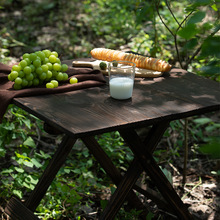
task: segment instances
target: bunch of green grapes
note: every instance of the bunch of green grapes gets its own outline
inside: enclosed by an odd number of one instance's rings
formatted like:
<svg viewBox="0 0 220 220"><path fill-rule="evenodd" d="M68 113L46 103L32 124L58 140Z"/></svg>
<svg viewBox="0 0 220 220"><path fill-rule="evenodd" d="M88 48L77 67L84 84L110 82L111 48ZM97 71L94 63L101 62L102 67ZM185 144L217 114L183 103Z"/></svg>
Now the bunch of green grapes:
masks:
<svg viewBox="0 0 220 220"><path fill-rule="evenodd" d="M9 80L14 82L13 88L18 90L27 87L36 86L40 85L45 84L47 88L54 88L58 87L60 81L64 81L68 79L68 74L64 72L68 71L68 67L66 64L62 64L60 60L56 51L52 51L45 49L46 50L39 51L32 53L25 53L22 58L19 64L13 66L11 72L8 76Z"/></svg>

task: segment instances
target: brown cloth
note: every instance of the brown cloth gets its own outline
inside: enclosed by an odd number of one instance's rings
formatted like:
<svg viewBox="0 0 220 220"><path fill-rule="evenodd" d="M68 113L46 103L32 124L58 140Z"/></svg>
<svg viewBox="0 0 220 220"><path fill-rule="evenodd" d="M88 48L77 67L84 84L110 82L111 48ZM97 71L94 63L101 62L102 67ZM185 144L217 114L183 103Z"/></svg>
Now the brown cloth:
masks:
<svg viewBox="0 0 220 220"><path fill-rule="evenodd" d="M36 87L25 88L20 90L14 90L13 87L13 82L9 81L8 79L8 75L11 71L11 66L10 66L0 63L0 123L2 123L2 120L5 113L9 104L12 102L13 98L18 97L23 97L39 95L53 94L57 93L61 93L93 87L104 85L106 81L105 80L103 75L99 70L95 70L88 68L77 68L69 67L67 73L69 77L74 75L78 80L78 84L71 84L68 82L61 82L59 83L59 87L51 89L46 88L45 85L43 85Z"/></svg>

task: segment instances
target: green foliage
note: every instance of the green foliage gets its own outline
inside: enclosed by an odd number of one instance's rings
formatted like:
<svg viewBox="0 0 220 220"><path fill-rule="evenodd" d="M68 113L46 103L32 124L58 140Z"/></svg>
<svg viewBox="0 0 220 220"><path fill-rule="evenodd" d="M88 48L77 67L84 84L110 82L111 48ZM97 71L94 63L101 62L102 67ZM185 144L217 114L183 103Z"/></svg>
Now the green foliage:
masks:
<svg viewBox="0 0 220 220"><path fill-rule="evenodd" d="M219 44L219 2L211 0L158 1L128 0L90 0L54 1L50 0L42 1L31 1L27 0L17 1L4 1L0 2L0 62L6 63L13 58L17 60L24 53L47 48L58 51L62 55L62 59L66 59L78 57L88 57L91 49L95 47L105 47L114 49L131 50L149 56L157 57L201 75L220 81ZM47 138L43 130L43 125L40 120L17 107L10 105L3 122L0 126L0 197L4 199L6 203L12 195L16 195L20 198L24 198L35 186L39 177L45 168L54 152L61 137L55 142L47 144L43 152L41 144ZM81 219L81 214L85 211L83 207L91 207L97 194L101 194L104 189L110 189L112 194L115 189L111 181L84 145L80 142L75 145L64 166L59 172L36 211L37 215L44 219L72 218ZM218 136L220 124L207 117L190 118L188 131L190 146L197 146L196 150L200 149L204 153L219 158L219 140ZM118 132L113 132L99 136L98 141L115 165L122 173L126 171L128 164L133 160L133 155L129 149L124 143ZM166 161L170 163L175 159L180 157L180 150L184 145L183 120L173 121L164 136L169 145L162 144L153 154L157 162ZM135 219L139 213L134 210L129 212L123 207L117 217L119 219ZM170 171L163 167L163 171L171 181ZM103 209L106 204L106 199L99 199ZM150 212L146 219L154 219L154 214ZM195 156L199 152L195 150Z"/></svg>
<svg viewBox="0 0 220 220"><path fill-rule="evenodd" d="M219 148L220 144L220 137L210 137L206 139L207 143L202 145L200 148L200 151L203 153L211 155L211 157L218 159L220 159L220 152Z"/></svg>

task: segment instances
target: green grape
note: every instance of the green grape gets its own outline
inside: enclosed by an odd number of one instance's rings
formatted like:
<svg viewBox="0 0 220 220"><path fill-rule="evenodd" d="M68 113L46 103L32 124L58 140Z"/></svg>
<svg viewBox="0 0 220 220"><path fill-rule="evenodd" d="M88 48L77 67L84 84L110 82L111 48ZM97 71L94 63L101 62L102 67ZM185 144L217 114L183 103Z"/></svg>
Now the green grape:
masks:
<svg viewBox="0 0 220 220"><path fill-rule="evenodd" d="M52 82L54 86L54 88L58 87L59 84L57 80L51 80L51 84Z"/></svg>
<svg viewBox="0 0 220 220"><path fill-rule="evenodd" d="M35 71L37 74L41 74L43 71L42 67L40 66L38 67L37 67Z"/></svg>
<svg viewBox="0 0 220 220"><path fill-rule="evenodd" d="M59 58L56 58L56 63L62 64L61 63L61 62Z"/></svg>
<svg viewBox="0 0 220 220"><path fill-rule="evenodd" d="M21 78L23 78L25 74L22 70L18 72L18 76Z"/></svg>
<svg viewBox="0 0 220 220"><path fill-rule="evenodd" d="M46 49L42 51L45 55L46 59L47 58L51 55L51 51L47 49Z"/></svg>
<svg viewBox="0 0 220 220"><path fill-rule="evenodd" d="M53 77L56 77L58 74L58 72L53 70L52 71Z"/></svg>
<svg viewBox="0 0 220 220"><path fill-rule="evenodd" d="M21 66L17 65L13 65L12 67L12 71L13 70L18 72L21 71Z"/></svg>
<svg viewBox="0 0 220 220"><path fill-rule="evenodd" d="M26 74L26 78L28 81L32 81L34 79L34 75L31 73L27 75Z"/></svg>
<svg viewBox="0 0 220 220"><path fill-rule="evenodd" d="M33 64L30 64L31 72L34 72L36 68L35 67Z"/></svg>
<svg viewBox="0 0 220 220"><path fill-rule="evenodd" d="M30 58L31 61L33 61L37 59L37 54L33 53L31 53L29 58Z"/></svg>
<svg viewBox="0 0 220 220"><path fill-rule="evenodd" d="M43 62L43 64L47 64L49 62L49 58L46 57Z"/></svg>
<svg viewBox="0 0 220 220"><path fill-rule="evenodd" d="M15 80L18 76L18 72L16 71L12 71L10 74L10 78L13 80Z"/></svg>
<svg viewBox="0 0 220 220"><path fill-rule="evenodd" d="M35 51L35 53L38 57L40 51Z"/></svg>
<svg viewBox="0 0 220 220"><path fill-rule="evenodd" d="M24 77L22 80L22 85L21 83L22 87L24 87L28 86L28 82Z"/></svg>
<svg viewBox="0 0 220 220"><path fill-rule="evenodd" d="M13 79L12 79L10 74L8 74L8 79L9 81L13 81Z"/></svg>
<svg viewBox="0 0 220 220"><path fill-rule="evenodd" d="M34 66L37 67L41 66L41 60L38 58L34 60L33 63Z"/></svg>
<svg viewBox="0 0 220 220"><path fill-rule="evenodd" d="M48 66L45 64L41 66L41 67L43 71L43 72L47 72L48 70Z"/></svg>
<svg viewBox="0 0 220 220"><path fill-rule="evenodd" d="M16 90L18 90L22 89L22 85L20 84L18 84L14 83L13 88Z"/></svg>
<svg viewBox="0 0 220 220"><path fill-rule="evenodd" d="M67 73L63 73L63 81L68 80L68 74Z"/></svg>
<svg viewBox="0 0 220 220"><path fill-rule="evenodd" d="M69 81L71 83L69 84L74 84L78 83L78 79L75 77L71 77Z"/></svg>
<svg viewBox="0 0 220 220"><path fill-rule="evenodd" d="M49 70L46 72L47 76L46 78L49 79L51 79L53 75L51 71Z"/></svg>
<svg viewBox="0 0 220 220"><path fill-rule="evenodd" d="M38 86L39 84L40 83L38 78L34 78L33 80L33 84L34 86Z"/></svg>
<svg viewBox="0 0 220 220"><path fill-rule="evenodd" d="M24 73L26 74L30 74L32 70L30 66L26 66L23 70Z"/></svg>
<svg viewBox="0 0 220 220"><path fill-rule="evenodd" d="M62 81L63 79L63 73L61 72L59 72L56 77L56 78L58 81Z"/></svg>
<svg viewBox="0 0 220 220"><path fill-rule="evenodd" d="M28 81L28 87L31 87L33 85L33 81L31 80L32 81Z"/></svg>
<svg viewBox="0 0 220 220"><path fill-rule="evenodd" d="M61 66L61 70L62 72L66 72L68 69L68 65L66 64L62 64Z"/></svg>
<svg viewBox="0 0 220 220"><path fill-rule="evenodd" d="M118 66L118 63L115 59L113 62L113 66L116 67Z"/></svg>
<svg viewBox="0 0 220 220"><path fill-rule="evenodd" d="M31 64L31 60L28 58L23 59L26 61L28 66Z"/></svg>
<svg viewBox="0 0 220 220"><path fill-rule="evenodd" d="M23 61L19 61L21 62L19 63L22 68L25 68L27 65L27 61L25 60L21 60Z"/></svg>
<svg viewBox="0 0 220 220"><path fill-rule="evenodd" d="M48 70L53 70L53 64L48 62L48 63L45 64L48 66Z"/></svg>
<svg viewBox="0 0 220 220"><path fill-rule="evenodd" d="M22 84L22 78L18 77L15 79L15 84L19 84L18 85Z"/></svg>
<svg viewBox="0 0 220 220"><path fill-rule="evenodd" d="M54 63L53 66L53 70L58 71L62 70L61 69L61 65L58 63Z"/></svg>
<svg viewBox="0 0 220 220"><path fill-rule="evenodd" d="M28 53L24 53L26 54L23 54L22 58L25 59L26 58L30 58L30 54Z"/></svg>
<svg viewBox="0 0 220 220"><path fill-rule="evenodd" d="M46 79L47 75L45 72L43 72L39 75L39 79L43 81L44 80Z"/></svg>
<svg viewBox="0 0 220 220"><path fill-rule="evenodd" d="M60 60L56 51L51 51L47 49L41 51L37 51L33 53L24 53L22 57L23 58L18 65L14 65L11 72L8 76L8 80L16 82L13 84L14 89L19 89L27 87L36 86L40 85L44 83L47 88L54 88L58 87L60 81L68 80L68 74L64 72L68 71L68 65L62 64ZM76 83L77 78L76 80L72 78L71 82Z"/></svg>
<svg viewBox="0 0 220 220"><path fill-rule="evenodd" d="M106 70L107 69L107 65L106 62L100 62L99 66L101 70Z"/></svg>
<svg viewBox="0 0 220 220"><path fill-rule="evenodd" d="M48 83L46 83L46 88L54 88L54 84L50 82Z"/></svg>
<svg viewBox="0 0 220 220"><path fill-rule="evenodd" d="M52 51L50 55L54 55L54 56L58 57L58 53L56 51Z"/></svg>
<svg viewBox="0 0 220 220"><path fill-rule="evenodd" d="M42 62L44 60L46 56L44 55L46 54L41 51L40 52L39 50L38 55L41 59Z"/></svg>
<svg viewBox="0 0 220 220"><path fill-rule="evenodd" d="M58 58L54 55L50 55L49 57L49 61L52 63L55 63L57 59Z"/></svg>

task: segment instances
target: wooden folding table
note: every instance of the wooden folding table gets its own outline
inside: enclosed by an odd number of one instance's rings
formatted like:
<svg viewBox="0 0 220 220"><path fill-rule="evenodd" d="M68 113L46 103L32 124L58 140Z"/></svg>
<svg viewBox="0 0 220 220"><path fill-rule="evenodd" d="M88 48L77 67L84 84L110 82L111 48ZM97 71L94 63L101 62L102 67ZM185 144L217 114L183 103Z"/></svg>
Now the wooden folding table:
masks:
<svg viewBox="0 0 220 220"><path fill-rule="evenodd" d="M104 220L113 219L126 199L134 208L141 209L145 207L136 195L134 189L154 200L158 206L168 210L180 219L190 220L192 217L187 208L175 191L172 186L155 161L152 155L163 134L169 125L170 121L184 118L218 110L220 109L220 88L218 83L177 68L173 68L169 73L165 73L162 77L151 79L136 79L132 98L127 100L120 101L110 97L108 85L60 94L18 98L14 98L14 104L43 120L49 126L65 134L64 138L36 186L24 204L20 204L23 208L30 211L29 214L30 219L36 219L30 217L32 212L34 212L60 168L64 163L74 144L79 137L82 140L112 180L118 187L112 196L100 219ZM134 154L134 159L124 176L122 175L103 150L95 138L96 135L114 131L119 131L121 135ZM135 184L144 170L154 183L160 194L149 191L145 191ZM6 207L6 211L10 216L18 218L21 211L17 211L16 207L20 207L18 202L12 199ZM152 126L144 140L140 138L137 132L137 128L149 127Z"/></svg>

